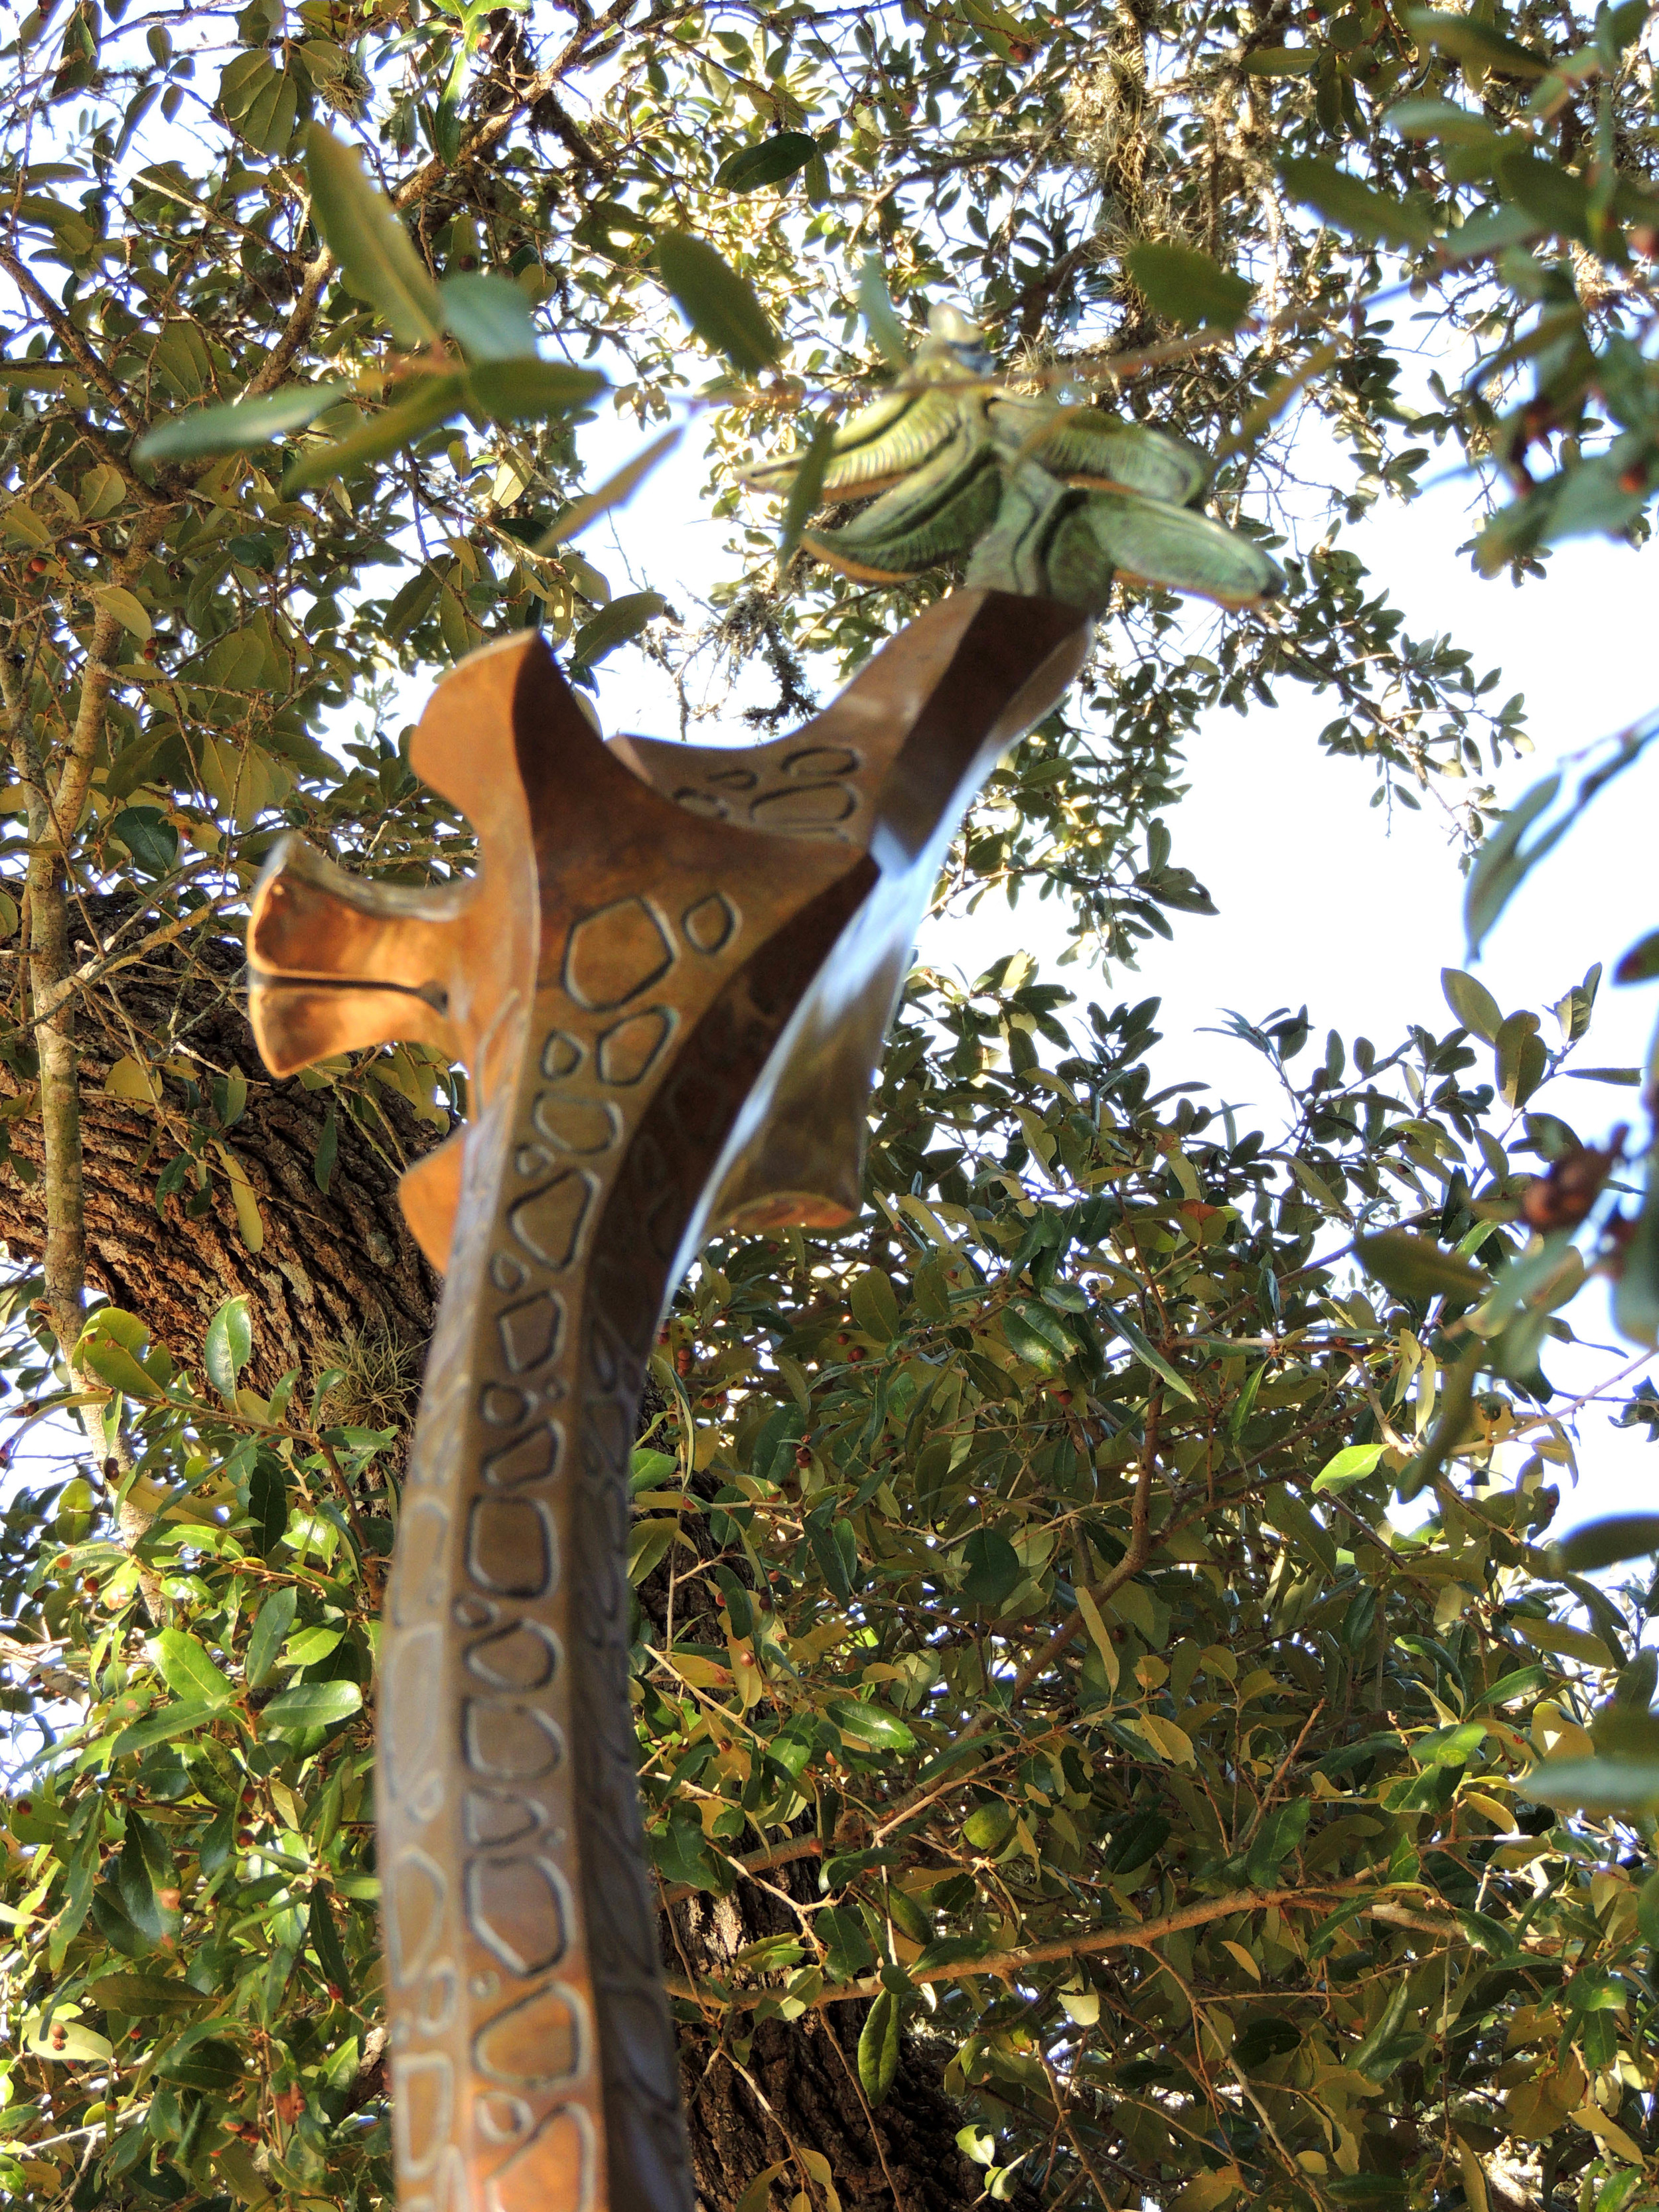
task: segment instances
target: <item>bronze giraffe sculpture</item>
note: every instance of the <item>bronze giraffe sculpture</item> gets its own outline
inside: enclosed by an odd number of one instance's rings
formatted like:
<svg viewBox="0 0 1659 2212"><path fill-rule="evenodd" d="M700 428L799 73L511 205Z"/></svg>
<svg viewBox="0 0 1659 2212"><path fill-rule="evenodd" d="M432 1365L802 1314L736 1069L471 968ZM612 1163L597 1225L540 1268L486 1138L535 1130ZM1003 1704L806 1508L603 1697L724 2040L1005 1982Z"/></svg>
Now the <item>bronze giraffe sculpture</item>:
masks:
<svg viewBox="0 0 1659 2212"><path fill-rule="evenodd" d="M412 763L478 830L480 873L466 886L413 890L357 882L293 841L274 853L255 893L249 929L252 1020L265 1062L281 1075L334 1052L403 1037L434 1043L469 1069L472 1120L404 1179L405 1210L446 1282L405 1491L382 1641L378 1802L401 2212L690 2212L693 2200L637 1800L628 1680L627 1476L641 1379L664 1306L713 1227L836 1226L856 1213L868 1091L920 918L960 812L1001 751L1062 696L1086 652L1090 621L1079 606L995 591L962 591L936 604L871 661L827 711L790 738L733 752L596 735L533 632L475 653L439 685L414 740Z"/></svg>

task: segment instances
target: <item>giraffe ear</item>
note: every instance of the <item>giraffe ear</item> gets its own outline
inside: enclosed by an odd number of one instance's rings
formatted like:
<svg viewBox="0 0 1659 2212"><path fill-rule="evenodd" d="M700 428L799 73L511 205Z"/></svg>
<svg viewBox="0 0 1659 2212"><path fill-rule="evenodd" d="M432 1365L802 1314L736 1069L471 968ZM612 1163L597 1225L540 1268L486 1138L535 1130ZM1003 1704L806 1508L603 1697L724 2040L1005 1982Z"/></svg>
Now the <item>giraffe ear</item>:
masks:
<svg viewBox="0 0 1659 2212"><path fill-rule="evenodd" d="M399 1185L400 1200L409 1227L430 1264L441 1273L447 1271L465 1168L465 1151L468 1131L463 1127L404 1174Z"/></svg>
<svg viewBox="0 0 1659 2212"><path fill-rule="evenodd" d="M273 1073L281 1076L338 1053L407 1038L453 1049L443 975L447 939L466 894L459 888L412 889L355 879L297 837L287 837L274 848L253 891L248 929L250 1014L260 1052Z"/></svg>

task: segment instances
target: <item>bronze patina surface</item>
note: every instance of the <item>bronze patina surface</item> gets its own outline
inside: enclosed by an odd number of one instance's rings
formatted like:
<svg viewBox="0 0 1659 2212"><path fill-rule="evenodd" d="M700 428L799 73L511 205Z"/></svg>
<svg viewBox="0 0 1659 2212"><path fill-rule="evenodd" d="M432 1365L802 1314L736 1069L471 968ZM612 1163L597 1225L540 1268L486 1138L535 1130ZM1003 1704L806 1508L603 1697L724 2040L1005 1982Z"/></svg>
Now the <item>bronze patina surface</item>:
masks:
<svg viewBox="0 0 1659 2212"><path fill-rule="evenodd" d="M857 1212L867 1094L917 925L960 811L1003 749L1060 697L1087 647L1086 617L1050 599L965 591L938 603L873 659L828 710L792 737L735 751L595 735L534 633L475 653L439 685L413 743L414 768L475 824L482 866L468 885L415 891L357 882L293 841L274 854L256 891L249 930L252 1016L263 1056L278 1075L339 1051L407 1036L435 1044L470 1071L472 1121L404 1179L410 1224L447 1279L405 1491L382 1644L378 1794L399 2204L411 2212L689 2212L693 2201L636 1791L628 1679L627 1477L641 1380L665 1302L712 1227L840 1224Z"/></svg>

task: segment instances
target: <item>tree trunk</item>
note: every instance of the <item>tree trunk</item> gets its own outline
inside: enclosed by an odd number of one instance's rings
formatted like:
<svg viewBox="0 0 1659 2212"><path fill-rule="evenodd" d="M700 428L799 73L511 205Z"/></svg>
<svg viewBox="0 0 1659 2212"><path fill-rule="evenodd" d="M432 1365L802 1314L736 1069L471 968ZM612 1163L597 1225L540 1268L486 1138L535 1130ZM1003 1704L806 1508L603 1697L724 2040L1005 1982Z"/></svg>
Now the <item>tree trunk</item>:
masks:
<svg viewBox="0 0 1659 2212"><path fill-rule="evenodd" d="M383 1127L373 1129L343 1108L337 1093L264 1076L240 1003L240 948L215 938L185 955L170 946L88 993L80 1020L88 1277L114 1304L137 1313L180 1360L198 1362L206 1322L225 1297L246 1295L254 1329L253 1386L267 1393L283 1372L297 1368L304 1388L350 1346L385 1340L403 1349L407 1420L440 1287L404 1223L395 1189L400 1170L439 1138L398 1095L379 1091ZM859 2086L855 2045L866 2007L851 2002L749 2028L741 2017L722 2042L695 2023L680 2030L681 2072L697 2191L704 2212L731 2212L764 2167L788 2160L769 2195L776 2209L804 2190L822 2203L794 2153L822 2152L844 2208L893 2204L898 2212L955 2212L981 2194L981 2178L954 2141L963 2117L940 2087L942 2064L920 2039L908 2039L887 2100L873 2115ZM719 1899L699 1894L660 1916L665 1966L696 1982L728 1970L733 1954L765 1936L799 1930L780 1890L809 1903L817 1898L817 1861L803 1861ZM40 1124L24 1114L7 1123L14 1167L0 1176L0 1232L14 1258L38 1256L45 1237L40 1188L19 1176L40 1164ZM171 1056L197 1062L204 1102L193 1115L183 1079L168 1074L158 1108L108 1095L103 1085L117 1060ZM210 1134L210 1202L191 1212L192 1185L155 1206L156 1176L185 1144L191 1118ZM245 1241L214 1141L227 1143L257 1198L264 1235L258 1254ZM246 1109L227 1131L216 1130L211 1080L235 1071L247 1076ZM107 943L131 909L96 900L81 936ZM338 1151L325 1195L313 1167L331 1105ZM0 1067L0 1096L24 1097L28 1084ZM650 1612L657 1575L640 1594Z"/></svg>
<svg viewBox="0 0 1659 2212"><path fill-rule="evenodd" d="M88 1279L115 1304L139 1314L179 1359L198 1364L205 1324L225 1297L246 1294L254 1325L253 1387L267 1394L282 1373L298 1369L302 1386L360 1346L395 1370L401 1350L409 1401L440 1286L404 1223L395 1190L400 1170L439 1138L399 1096L376 1085L380 1127L368 1127L332 1091L264 1076L241 1006L240 946L216 937L196 944L188 957L171 945L87 992L79 1024ZM20 1176L41 1166L40 1123L27 1113L8 1123L14 1170L0 1177L0 1233L13 1257L39 1258L46 1237L40 1186ZM194 1066L200 1097L193 1110L182 1076L165 1074L157 1107L109 1095L103 1087L113 1064L137 1057ZM156 1210L156 1178L186 1144L192 1122L204 1133L210 1184L204 1200L192 1177ZM115 901L90 901L74 957L83 962L95 951L90 937L118 945L125 912ZM260 1251L248 1249L219 1144L244 1170L264 1224ZM222 1131L211 1085L238 1072L248 1079L246 1111ZM331 1109L338 1147L325 1194L313 1171ZM13 1070L0 1069L0 1091L15 1097L29 1089Z"/></svg>
<svg viewBox="0 0 1659 2212"><path fill-rule="evenodd" d="M769 2206L780 2208L802 2190L821 2201L793 2154L801 2149L819 2151L828 2160L843 2208L894 2206L901 2212L960 2212L982 2193L982 2173L959 2150L955 2137L965 2117L941 2087L942 2063L919 2038L904 2038L897 2071L884 2104L872 2113L858 2080L856 2046L868 2006L849 2002L807 2012L793 2023L774 2018L723 2043L695 2025L680 2030L680 2063L695 2180L707 2212L729 2212L766 2166L787 2162L769 2192ZM669 1970L696 1978L729 1969L733 1953L766 1936L795 1933L799 1926L779 1897L747 1882L726 1899L700 1896L662 1917ZM817 1893L817 1862L806 1861L771 1873L767 1881L810 1902Z"/></svg>

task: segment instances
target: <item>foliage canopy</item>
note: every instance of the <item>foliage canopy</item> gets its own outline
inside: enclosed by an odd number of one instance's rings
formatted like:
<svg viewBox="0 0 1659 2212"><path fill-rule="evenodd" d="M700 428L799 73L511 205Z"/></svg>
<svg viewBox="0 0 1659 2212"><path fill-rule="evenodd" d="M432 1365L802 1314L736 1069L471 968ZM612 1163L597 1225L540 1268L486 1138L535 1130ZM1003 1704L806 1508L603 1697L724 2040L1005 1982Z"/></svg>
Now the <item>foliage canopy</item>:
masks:
<svg viewBox="0 0 1659 2212"><path fill-rule="evenodd" d="M296 828L361 871L411 883L465 871L471 833L413 779L387 717L394 680L535 622L579 682L632 646L694 692L704 668L770 671L778 723L940 587L979 528L871 578L814 563L842 423L891 384L947 294L966 294L1032 426L1084 453L1203 457L1163 498L1237 544L1279 598L1205 622L1118 572L1080 692L999 770L957 847L946 890L1054 900L1084 951L1117 963L1210 902L1174 854L1182 740L1200 714L1302 682L1334 695L1324 749L1371 764L1375 803L1438 804L1473 844L1522 710L1449 638L1413 639L1340 533L1443 457L1509 477L1476 556L1528 573L1573 530L1644 532L1659 463L1648 258L1659 242L1650 64L1641 8L1431 11L1084 1L1023 16L992 0L838 9L573 0L562 14L392 0L144 15L80 0L27 15L5 56L0 663L10 768L0 918L15 952L1 1047L12 1281L0 1351L24 1413L79 1418L88 1443L71 1476L12 1496L1 1564L18 1758L6 1809L7 2059L0 2187L39 2203L378 2205L390 2191L369 1799L376 1606L397 1516L411 1352L380 1307L365 1235L361 1330L283 1362L252 1264L291 1194L263 1134L301 1088L268 1084L221 1024L246 890L275 836ZM931 2162L950 2197L1089 2207L1638 2206L1656 2184L1652 1586L1584 1578L1654 1550L1648 1520L1560 1555L1539 1543L1573 1445L1543 1362L1588 1261L1624 1255L1626 1325L1651 1342L1659 1228L1622 1229L1598 1153L1537 1096L1588 1031L1598 975L1534 1012L1449 972L1453 1022L1384 1050L1282 1012L1245 1024L1285 1105L1272 1133L1147 1073L1158 1006L1074 999L1016 953L967 988L917 972L875 1101L866 1213L848 1237L731 1240L710 1251L671 1317L636 1471L635 1677L644 1784L696 2101L769 2057L744 2170L699 2169L711 2206L815 2212L895 2195L883 2101L924 2082L959 2101ZM575 541L690 420L707 440L732 558L693 616L610 580ZM308 1203L331 1235L345 1215L337 1160L400 1158L463 1104L453 1073L405 1046L315 1073ZM87 1207L106 1148L142 1194L125 1227L184 1270L185 1303L115 1303ZM785 2091L792 2052L827 2036L856 2090L865 2135L823 2137ZM580 449L599 406L633 415L652 443L596 498ZM1540 804L1498 827L1472 881L1472 925L1515 888ZM780 548L767 485L793 422L797 472ZM1387 1515L1395 1490L1433 1506L1409 1534Z"/></svg>

